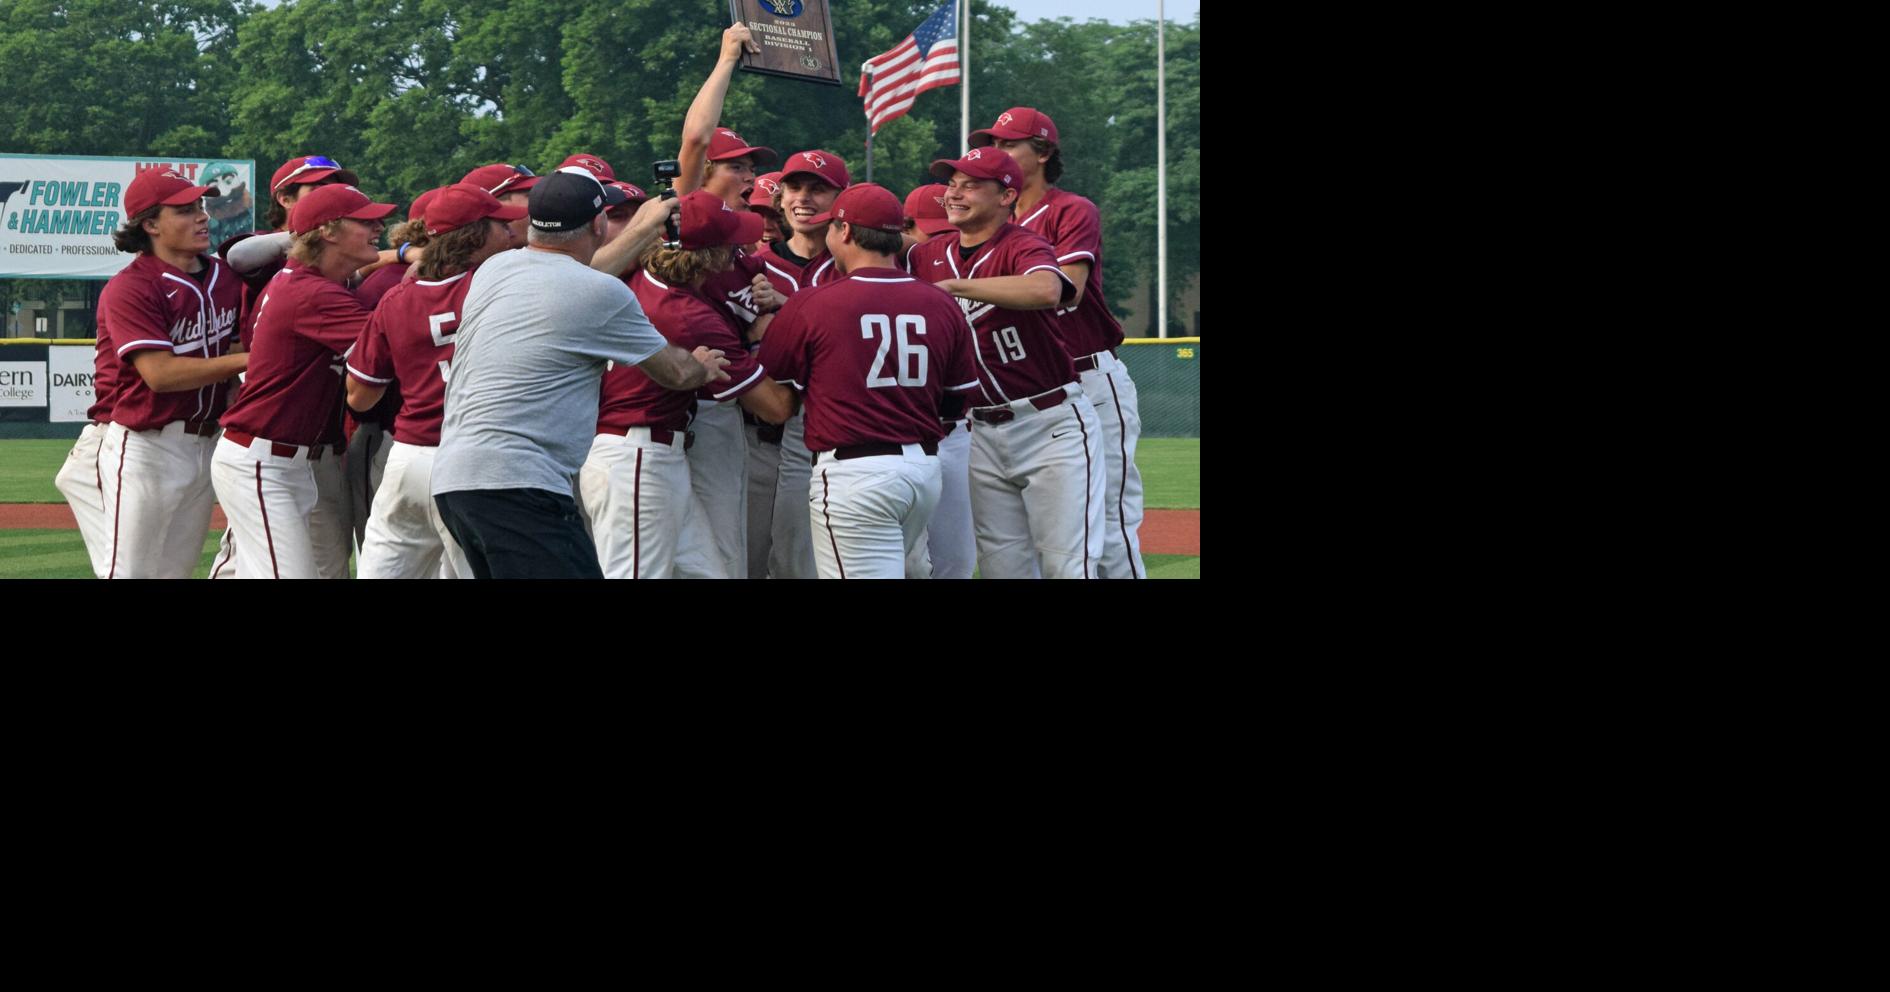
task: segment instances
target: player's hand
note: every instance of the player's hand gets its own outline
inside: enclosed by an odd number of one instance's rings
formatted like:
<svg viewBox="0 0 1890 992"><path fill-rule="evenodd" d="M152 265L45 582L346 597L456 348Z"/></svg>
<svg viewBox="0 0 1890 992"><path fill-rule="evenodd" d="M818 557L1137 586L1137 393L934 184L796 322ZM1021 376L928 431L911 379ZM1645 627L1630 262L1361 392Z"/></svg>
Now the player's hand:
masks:
<svg viewBox="0 0 1890 992"><path fill-rule="evenodd" d="M680 210L680 197L665 198L661 197L653 197L640 206L632 218L630 229L662 233L665 219L671 214Z"/></svg>
<svg viewBox="0 0 1890 992"><path fill-rule="evenodd" d="M786 298L776 290L773 284L765 275L757 274L751 282L753 304L757 313L776 310L784 304Z"/></svg>
<svg viewBox="0 0 1890 992"><path fill-rule="evenodd" d="M727 61L736 61L744 51L754 54L759 54L761 50L759 46L753 39L752 33L746 24L737 22L723 32L720 59Z"/></svg>
<svg viewBox="0 0 1890 992"><path fill-rule="evenodd" d="M698 346L692 353L692 358L704 366L708 373L708 382L728 381L730 377L722 370L730 364L723 351L702 346Z"/></svg>

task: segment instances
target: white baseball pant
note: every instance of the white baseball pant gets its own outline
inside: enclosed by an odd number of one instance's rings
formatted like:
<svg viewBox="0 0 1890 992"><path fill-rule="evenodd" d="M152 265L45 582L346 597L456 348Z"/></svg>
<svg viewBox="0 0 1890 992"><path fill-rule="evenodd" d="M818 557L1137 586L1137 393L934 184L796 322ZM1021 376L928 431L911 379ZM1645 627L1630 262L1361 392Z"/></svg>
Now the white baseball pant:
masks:
<svg viewBox="0 0 1890 992"><path fill-rule="evenodd" d="M778 441L765 441L760 438L761 425L744 423L746 450L746 512L747 526L745 550L748 558L748 576L765 579L769 573L769 556L771 552L781 446ZM800 502L796 499L790 509L797 508Z"/></svg>
<svg viewBox="0 0 1890 992"><path fill-rule="evenodd" d="M226 511L226 526L220 535L218 548L212 560L208 578L224 580L240 578L236 565L234 543L234 529L227 524L228 516Z"/></svg>
<svg viewBox="0 0 1890 992"><path fill-rule="evenodd" d="M371 516L373 500L383 482L386 467L394 440L382 425L376 422L362 422L349 442L343 460L344 472L349 497L350 523L356 548L364 545L367 523Z"/></svg>
<svg viewBox="0 0 1890 992"><path fill-rule="evenodd" d="M746 444L738 403L732 400L719 403L701 403L690 429L696 437L686 454L691 476L691 498L674 558L675 578L747 578L746 530Z"/></svg>
<svg viewBox="0 0 1890 992"><path fill-rule="evenodd" d="M338 455L330 445L321 459L309 463L317 488L317 503L309 513L307 527L319 577L327 579L345 579L349 577L348 563L355 544L351 518L352 512L344 454Z"/></svg>
<svg viewBox="0 0 1890 992"><path fill-rule="evenodd" d="M217 443L211 472L218 501L230 525L239 575L246 579L308 579L321 578L310 533L310 516L320 499L313 467L323 461L338 461L330 446L319 460L310 461L307 447L296 447L294 456L276 456L270 441L257 437L246 447L226 437Z"/></svg>
<svg viewBox="0 0 1890 992"><path fill-rule="evenodd" d="M115 423L105 429L99 459L109 550L106 565L107 578L189 578L200 560L212 509L210 460L215 438L184 433L184 421L174 421L157 430L131 431Z"/></svg>
<svg viewBox="0 0 1890 992"><path fill-rule="evenodd" d="M1112 579L1145 578L1146 573L1139 546L1139 530L1144 514L1143 485L1134 458L1140 434L1139 403L1136 387L1125 365L1107 351L1094 355L1099 367L1081 372L1080 381L1097 414L1103 434L1101 448L1106 475L1105 498L1104 548L1100 564L1101 577Z"/></svg>
<svg viewBox="0 0 1890 992"><path fill-rule="evenodd" d="M976 544L971 513L969 486L969 458L971 439L966 421L960 420L939 444L938 452L941 474L941 494L923 540L908 554L907 578L971 579L976 563Z"/></svg>
<svg viewBox="0 0 1890 992"><path fill-rule="evenodd" d="M1040 573L1044 578L1094 578L1103 546L1105 472L1100 453L1101 435L1098 417L1078 383L1061 387L1067 399L1046 410L1037 410L1026 398L1006 405L1014 419L996 424L973 418L970 466L971 505L978 548L979 570L983 578L1034 578Z"/></svg>
<svg viewBox="0 0 1890 992"><path fill-rule="evenodd" d="M473 578L472 568L445 526L430 490L431 467L437 447L405 444L384 436L386 455L385 470L373 496L372 512L366 524L357 565L359 579Z"/></svg>
<svg viewBox="0 0 1890 992"><path fill-rule="evenodd" d="M839 459L831 452L822 452L812 467L809 489L809 513L818 578L825 579L905 578L907 554L920 544L940 495L941 477L938 457L926 454L919 444L906 444L901 454Z"/></svg>
<svg viewBox="0 0 1890 992"><path fill-rule="evenodd" d="M104 503L101 464L101 450L107 425L87 423L54 479L55 486L66 499L80 530L96 577L105 579L109 568L109 520Z"/></svg>
<svg viewBox="0 0 1890 992"><path fill-rule="evenodd" d="M650 428L636 427L623 435L597 434L579 476L580 505L589 522L601 569L606 579L668 579L674 575L679 537L692 500L691 476L683 432L676 432L668 444L653 440Z"/></svg>

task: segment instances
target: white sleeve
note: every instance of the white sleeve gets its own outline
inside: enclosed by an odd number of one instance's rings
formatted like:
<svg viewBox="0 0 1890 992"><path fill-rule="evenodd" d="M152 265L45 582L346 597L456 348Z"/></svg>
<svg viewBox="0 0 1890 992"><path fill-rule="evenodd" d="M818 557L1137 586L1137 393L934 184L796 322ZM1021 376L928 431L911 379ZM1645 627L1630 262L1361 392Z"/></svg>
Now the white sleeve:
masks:
<svg viewBox="0 0 1890 992"><path fill-rule="evenodd" d="M226 261L238 274L248 274L285 258L293 237L291 233L285 231L271 234L255 235L244 239L230 247Z"/></svg>

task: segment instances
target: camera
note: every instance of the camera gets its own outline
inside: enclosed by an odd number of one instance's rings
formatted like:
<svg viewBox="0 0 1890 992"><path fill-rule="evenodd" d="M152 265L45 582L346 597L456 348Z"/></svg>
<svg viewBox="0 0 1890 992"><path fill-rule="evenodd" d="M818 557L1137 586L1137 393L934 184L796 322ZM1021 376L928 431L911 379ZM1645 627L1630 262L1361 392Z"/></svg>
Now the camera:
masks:
<svg viewBox="0 0 1890 992"><path fill-rule="evenodd" d="M681 166L679 160L664 160L653 163L653 176L655 184L660 188L659 199L673 199L677 195L674 189L674 183L681 173ZM680 248L679 214L671 214L665 218L665 239L662 246L669 248Z"/></svg>

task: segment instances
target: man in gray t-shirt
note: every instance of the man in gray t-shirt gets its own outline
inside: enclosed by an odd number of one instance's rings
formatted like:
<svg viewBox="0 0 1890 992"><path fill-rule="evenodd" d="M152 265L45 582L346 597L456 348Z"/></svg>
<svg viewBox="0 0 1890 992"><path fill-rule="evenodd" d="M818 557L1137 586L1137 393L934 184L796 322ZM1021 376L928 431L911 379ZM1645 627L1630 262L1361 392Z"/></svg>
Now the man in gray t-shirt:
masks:
<svg viewBox="0 0 1890 992"><path fill-rule="evenodd" d="M605 241L605 208L626 198L579 167L568 167L542 179L530 191L528 248L498 253L475 270L462 309L447 388L441 441L432 466L432 491L443 519L479 578L602 578L596 553L573 498L575 481L595 433L601 382L607 360L636 366L665 388L686 392L726 377L722 352L699 347L692 353L666 343L622 281L588 267L592 256ZM676 201L656 199L638 210L628 236L639 238L638 256L655 242Z"/></svg>

